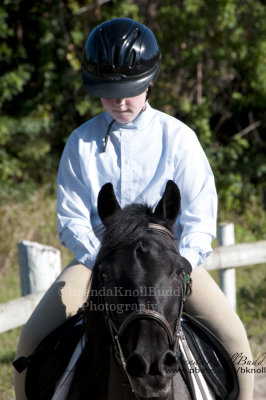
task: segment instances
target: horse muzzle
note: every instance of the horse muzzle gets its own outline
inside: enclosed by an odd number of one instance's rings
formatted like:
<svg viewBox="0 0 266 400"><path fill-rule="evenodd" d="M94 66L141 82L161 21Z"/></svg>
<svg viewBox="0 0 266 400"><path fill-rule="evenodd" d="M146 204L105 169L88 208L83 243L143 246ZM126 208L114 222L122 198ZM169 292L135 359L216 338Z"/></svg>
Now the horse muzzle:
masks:
<svg viewBox="0 0 266 400"><path fill-rule="evenodd" d="M168 399L171 391L171 385L173 377L177 371L177 362L175 354L170 349L162 353L158 360L151 363L140 353L135 351L128 358L126 364L126 369L127 373L130 377L132 388L135 393L142 398L148 399L152 399L154 398L164 400Z"/></svg>

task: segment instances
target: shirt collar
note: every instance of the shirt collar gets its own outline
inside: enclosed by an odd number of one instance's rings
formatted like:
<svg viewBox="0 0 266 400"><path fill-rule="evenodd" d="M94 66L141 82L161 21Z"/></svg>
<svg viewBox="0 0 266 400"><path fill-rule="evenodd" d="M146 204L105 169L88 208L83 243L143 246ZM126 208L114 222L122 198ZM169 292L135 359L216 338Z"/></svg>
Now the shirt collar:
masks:
<svg viewBox="0 0 266 400"><path fill-rule="evenodd" d="M140 112L140 114L132 121L128 123L120 123L116 121L114 122L113 127L116 129L122 129L137 130L144 129L150 122L152 118L153 110L149 104L150 103L146 102L146 107L144 111ZM109 125L112 120L113 120L112 116L106 111L104 113L104 117Z"/></svg>

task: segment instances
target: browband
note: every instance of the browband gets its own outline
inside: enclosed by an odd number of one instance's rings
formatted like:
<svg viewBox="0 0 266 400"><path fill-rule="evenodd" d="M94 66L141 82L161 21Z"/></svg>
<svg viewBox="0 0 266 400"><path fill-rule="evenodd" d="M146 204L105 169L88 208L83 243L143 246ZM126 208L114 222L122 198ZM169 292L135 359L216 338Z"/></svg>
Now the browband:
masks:
<svg viewBox="0 0 266 400"><path fill-rule="evenodd" d="M167 228L159 224L153 223L149 223L148 226L147 230L154 230L158 231L167 235L173 240L174 240L174 234Z"/></svg>

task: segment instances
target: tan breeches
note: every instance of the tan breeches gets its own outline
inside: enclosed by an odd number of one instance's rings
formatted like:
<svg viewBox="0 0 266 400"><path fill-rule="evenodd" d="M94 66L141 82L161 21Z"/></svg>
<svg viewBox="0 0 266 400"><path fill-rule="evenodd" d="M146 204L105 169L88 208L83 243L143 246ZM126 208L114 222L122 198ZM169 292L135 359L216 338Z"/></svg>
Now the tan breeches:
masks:
<svg viewBox="0 0 266 400"><path fill-rule="evenodd" d="M85 301L87 296L87 287L91 272L88 268L80 264L71 263L60 275L44 296L23 329L21 335L16 356L17 357L30 355L35 348L45 336L72 315L75 314ZM192 272L193 288L192 294L186 305L185 311L204 323L222 342L232 357L235 353L243 353L249 360L253 359L251 353L245 330L239 318L233 310L222 292L208 273L201 265ZM240 386L240 395L239 400L253 400L253 374L242 373L238 375ZM17 400L26 400L24 387L25 377L25 371L20 374L15 371L14 377L15 381L15 391Z"/></svg>
<svg viewBox="0 0 266 400"><path fill-rule="evenodd" d="M224 294L206 270L201 266L195 269L192 274L192 295L185 307L185 311L201 322L214 333L223 344L231 357L237 353L242 353L248 360L252 361L252 355L244 326L238 316L234 311ZM253 400L254 380L254 375L251 373L239 373L238 377L240 388L240 393L239 400Z"/></svg>

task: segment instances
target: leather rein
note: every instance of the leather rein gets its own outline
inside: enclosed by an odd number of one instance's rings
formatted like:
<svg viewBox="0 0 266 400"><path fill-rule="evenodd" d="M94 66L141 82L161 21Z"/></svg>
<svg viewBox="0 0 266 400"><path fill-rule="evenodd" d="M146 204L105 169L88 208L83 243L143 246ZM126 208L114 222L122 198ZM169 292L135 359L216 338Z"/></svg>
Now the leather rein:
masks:
<svg viewBox="0 0 266 400"><path fill-rule="evenodd" d="M120 339L126 329L133 321L146 319L147 320L151 320L157 322L163 328L167 335L170 344L170 348L176 355L177 361L180 357L179 344L181 333L181 320L184 304L191 291L191 278L183 270L182 289L181 297L182 296L180 308L175 323L174 330L171 329L170 325L164 316L157 311L148 309L131 312L124 320L119 327L116 324L113 320L108 307L106 296L104 296L104 300L105 306L104 310L105 318L107 322L114 346L115 355L117 360L120 361L126 373L132 388L131 379L126 369L126 362L122 348L120 343ZM149 223L146 231L155 231L166 235L172 240L174 240L174 235L169 229L161 225L153 223Z"/></svg>

